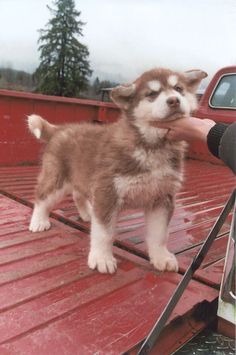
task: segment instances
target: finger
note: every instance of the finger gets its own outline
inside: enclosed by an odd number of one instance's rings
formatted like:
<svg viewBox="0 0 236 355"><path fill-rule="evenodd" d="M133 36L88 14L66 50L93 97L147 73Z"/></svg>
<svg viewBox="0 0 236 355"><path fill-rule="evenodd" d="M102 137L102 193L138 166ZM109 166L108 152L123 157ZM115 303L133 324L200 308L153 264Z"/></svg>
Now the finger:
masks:
<svg viewBox="0 0 236 355"><path fill-rule="evenodd" d="M151 123L150 121L150 125L157 128L170 129L170 125L166 124L168 123L163 123L158 121L156 122L152 121Z"/></svg>
<svg viewBox="0 0 236 355"><path fill-rule="evenodd" d="M204 122L210 124L215 124L215 121L214 121L210 119L203 119Z"/></svg>
<svg viewBox="0 0 236 355"><path fill-rule="evenodd" d="M169 129L166 135L166 138L173 141L178 141L179 139L178 135L175 130Z"/></svg>

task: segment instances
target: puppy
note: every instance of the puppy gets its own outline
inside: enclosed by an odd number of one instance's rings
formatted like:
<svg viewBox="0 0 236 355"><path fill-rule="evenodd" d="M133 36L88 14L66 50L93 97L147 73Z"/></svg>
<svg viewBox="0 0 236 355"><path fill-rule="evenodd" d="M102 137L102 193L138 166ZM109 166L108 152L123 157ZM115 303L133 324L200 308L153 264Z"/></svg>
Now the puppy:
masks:
<svg viewBox="0 0 236 355"><path fill-rule="evenodd" d="M172 120L190 114L197 106L195 93L201 80L208 75L200 70L194 70L183 73L174 72L166 69L153 69L143 74L131 84L115 87L111 92L111 97L114 102L121 110L121 117L117 122L105 125L96 125L89 123L53 125L36 115L29 116L28 121L29 129L36 137L46 142L42 163L42 169L38 179L38 184L36 190L36 200L29 230L35 233L50 229L49 212L57 202L62 199L65 194L71 193L80 215L86 221L91 221L91 231L90 250L88 258L88 264L91 269L96 269L102 273L114 273L117 267L117 263L112 252L112 246L118 213L123 209L136 208L143 209L145 214L146 228L146 240L150 261L158 271L178 271L178 263L175 256L167 250L168 225L174 210L175 196L181 185L183 177L183 163L185 147L185 143L170 141L166 138L166 130L154 127L155 121Z"/></svg>

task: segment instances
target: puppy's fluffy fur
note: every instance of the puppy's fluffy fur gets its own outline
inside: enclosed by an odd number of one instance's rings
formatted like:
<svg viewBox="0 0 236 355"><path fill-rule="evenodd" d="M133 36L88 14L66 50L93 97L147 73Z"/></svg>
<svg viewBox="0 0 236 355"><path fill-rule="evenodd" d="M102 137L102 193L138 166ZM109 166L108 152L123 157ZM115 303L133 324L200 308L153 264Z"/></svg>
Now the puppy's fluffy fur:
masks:
<svg viewBox="0 0 236 355"><path fill-rule="evenodd" d="M195 92L201 80L207 75L199 69L183 73L174 72L166 69L154 69L143 74L134 83L114 88L111 93L112 100L121 108L121 119L115 123L104 125L96 125L88 123L72 124L67 124L59 126L53 125L36 115L29 116L28 122L31 132L38 138L46 142L42 163L42 169L40 173L36 190L36 201L29 229L34 232L50 229L49 214L55 203L62 199L65 194L72 193L80 215L85 221L91 220L91 245L88 260L89 267L93 269L97 268L101 273L113 273L117 269L116 260L112 253L112 243L118 213L125 208L142 208L145 213L147 229L147 246L151 263L159 270L178 271L178 265L176 257L167 250L168 225L173 212L176 192L180 189L182 180L182 164L184 156L184 142L176 142L170 141L165 137L166 130L155 128L152 124L159 120L171 120L190 114L196 107Z"/></svg>

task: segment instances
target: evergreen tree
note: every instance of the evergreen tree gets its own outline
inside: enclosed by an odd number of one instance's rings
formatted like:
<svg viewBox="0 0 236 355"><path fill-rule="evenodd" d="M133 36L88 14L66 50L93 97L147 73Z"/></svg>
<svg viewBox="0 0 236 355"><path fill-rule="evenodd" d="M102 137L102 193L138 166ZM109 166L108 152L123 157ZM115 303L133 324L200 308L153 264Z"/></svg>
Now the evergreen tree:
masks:
<svg viewBox="0 0 236 355"><path fill-rule="evenodd" d="M46 29L41 29L39 38L40 64L34 74L37 85L37 91L47 94L62 96L74 97L78 96L80 92L86 88L88 84L88 79L92 73L88 59L89 53L88 48L77 39L77 37L83 36L82 29L84 22L78 19L82 13L76 10L74 0L55 0L53 9L47 6L53 16L49 21Z"/></svg>
<svg viewBox="0 0 236 355"><path fill-rule="evenodd" d="M96 79L94 81L93 86L93 90L95 94L98 94L100 89L100 81L98 77L96 77Z"/></svg>

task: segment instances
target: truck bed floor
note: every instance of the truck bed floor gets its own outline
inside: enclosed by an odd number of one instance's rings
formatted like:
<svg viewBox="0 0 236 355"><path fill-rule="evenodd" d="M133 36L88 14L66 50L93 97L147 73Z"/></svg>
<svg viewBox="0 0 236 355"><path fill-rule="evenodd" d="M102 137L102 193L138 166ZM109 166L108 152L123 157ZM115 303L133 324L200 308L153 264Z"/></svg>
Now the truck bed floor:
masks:
<svg viewBox="0 0 236 355"><path fill-rule="evenodd" d="M46 232L34 234L27 231L34 197L34 189L39 168L34 166L0 168L0 292L0 354L7 354L89 354L121 354L129 350L135 351L157 319L198 249L205 239L214 222L235 185L236 179L227 168L203 162L189 160L186 164L186 177L184 187L178 195L175 213L170 226L169 249L176 253L180 266L180 272L159 274L148 264L144 241L144 219L141 211L127 211L121 214L117 228L115 252L118 259L118 272L114 275L103 275L88 269L86 260L89 244L89 225L81 221L70 197L56 207L52 214L52 228ZM230 223L228 219L214 243L208 255L185 292L163 332L153 353L163 355L173 352L202 329L213 319L223 267L226 246Z"/></svg>

